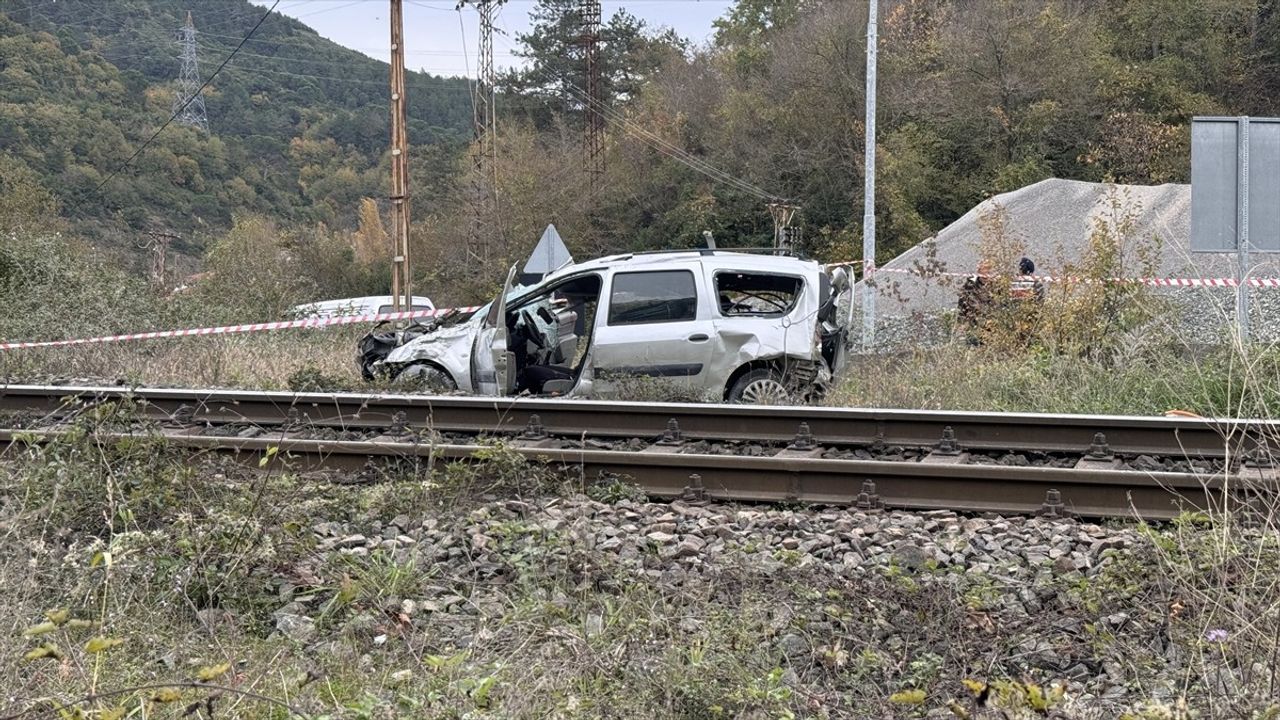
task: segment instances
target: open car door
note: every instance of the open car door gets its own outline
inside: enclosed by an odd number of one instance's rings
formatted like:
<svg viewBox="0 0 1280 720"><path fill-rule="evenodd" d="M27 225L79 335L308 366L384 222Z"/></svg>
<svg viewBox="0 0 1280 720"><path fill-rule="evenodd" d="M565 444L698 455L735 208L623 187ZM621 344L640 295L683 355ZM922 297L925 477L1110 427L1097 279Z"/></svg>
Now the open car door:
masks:
<svg viewBox="0 0 1280 720"><path fill-rule="evenodd" d="M510 293L516 273L516 266L512 265L500 293L490 305L489 310L483 321L472 349L470 365L473 389L477 394L493 396L507 395L514 391L516 370L514 355L508 348L508 331L506 319L507 298Z"/></svg>

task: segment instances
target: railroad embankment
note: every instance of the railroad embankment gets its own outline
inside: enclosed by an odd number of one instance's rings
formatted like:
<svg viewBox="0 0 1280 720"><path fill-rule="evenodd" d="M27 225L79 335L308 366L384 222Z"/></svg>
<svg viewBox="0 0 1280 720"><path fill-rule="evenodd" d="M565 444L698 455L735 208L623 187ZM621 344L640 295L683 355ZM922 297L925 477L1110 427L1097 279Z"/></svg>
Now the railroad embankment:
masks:
<svg viewBox="0 0 1280 720"><path fill-rule="evenodd" d="M63 704L97 693L85 709L172 712L207 702L227 717L284 717L286 706L310 717L644 717L724 718L835 717L1188 717L1184 704L1207 717L1244 717L1267 711L1274 670L1276 536L1263 512L1247 519L1193 514L1156 526L934 513L865 512L839 508L648 502L620 483L566 484L496 445L482 464L438 466L427 474L356 486L200 464L156 444L98 444L87 434L0 461L2 596L11 622L0 643L4 709L16 712L51 697Z"/></svg>

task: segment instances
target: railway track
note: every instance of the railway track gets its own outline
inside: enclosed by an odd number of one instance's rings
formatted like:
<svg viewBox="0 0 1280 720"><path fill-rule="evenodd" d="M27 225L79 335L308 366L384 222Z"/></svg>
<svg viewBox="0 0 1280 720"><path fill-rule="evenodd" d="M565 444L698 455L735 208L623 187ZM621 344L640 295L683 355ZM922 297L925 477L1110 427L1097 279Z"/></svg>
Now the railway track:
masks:
<svg viewBox="0 0 1280 720"><path fill-rule="evenodd" d="M772 407L427 396L30 386L0 387L0 412L11 418L13 429L0 430L0 445L38 440L59 433L60 424L97 404L129 400L146 432L162 433L173 446L255 462L286 463L295 470L340 469L359 474L380 463L421 464L471 458L486 437L502 437L513 452L593 479L603 474L630 479L651 495L758 501L788 501L924 509L1172 518L1184 510L1249 500L1277 484L1268 449L1280 435L1280 423L1247 420L873 410L812 407Z"/></svg>

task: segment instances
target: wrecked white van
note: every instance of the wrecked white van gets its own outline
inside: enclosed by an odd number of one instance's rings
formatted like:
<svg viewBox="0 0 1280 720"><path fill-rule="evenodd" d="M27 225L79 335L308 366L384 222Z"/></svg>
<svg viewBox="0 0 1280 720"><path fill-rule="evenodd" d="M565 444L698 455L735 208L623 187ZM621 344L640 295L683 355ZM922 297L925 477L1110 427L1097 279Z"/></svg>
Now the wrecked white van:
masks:
<svg viewBox="0 0 1280 720"><path fill-rule="evenodd" d="M513 268L501 295L472 315L455 314L401 330L372 332L361 340L359 361L365 378L390 377L437 391L461 389L484 395L521 394L608 397L629 377L661 378L698 394L734 402L759 403L805 400L821 394L828 385L842 338L832 277L817 263L791 257L716 250L688 250L611 256L565 267L531 287L512 287Z"/></svg>

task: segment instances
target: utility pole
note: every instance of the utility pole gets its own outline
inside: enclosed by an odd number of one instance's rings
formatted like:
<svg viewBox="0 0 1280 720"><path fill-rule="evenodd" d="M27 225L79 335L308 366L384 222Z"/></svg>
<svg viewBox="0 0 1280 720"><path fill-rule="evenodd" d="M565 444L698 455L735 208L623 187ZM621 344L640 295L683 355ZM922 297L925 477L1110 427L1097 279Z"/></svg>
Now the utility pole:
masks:
<svg viewBox="0 0 1280 720"><path fill-rule="evenodd" d="M203 96L199 94L203 82L200 77L198 68L196 35L191 12L188 10L186 24L179 29L176 43L180 48L180 71L171 113L175 114L174 121L208 132L208 123Z"/></svg>
<svg viewBox="0 0 1280 720"><path fill-rule="evenodd" d="M866 73L864 189L863 240L863 323L862 346L864 352L869 352L874 345L875 333L875 291L870 282L875 272L876 241L875 236L875 211L876 91L877 25L877 0L870 0L867 30ZM852 325L853 298L851 294L848 326Z"/></svg>
<svg viewBox="0 0 1280 720"><path fill-rule="evenodd" d="M587 99L584 116L584 166L589 176L591 195L595 196L599 188L604 171L603 134L604 130L602 72L598 51L600 37L602 12L600 0L580 0L579 9L581 28L578 42L583 46L585 81Z"/></svg>
<svg viewBox="0 0 1280 720"><path fill-rule="evenodd" d="M392 285L393 307L395 311L412 309L412 298L409 250L409 212L405 80L403 34L403 11L402 0L390 0L391 42L390 82L391 136L391 192L390 199L392 214Z"/></svg>

